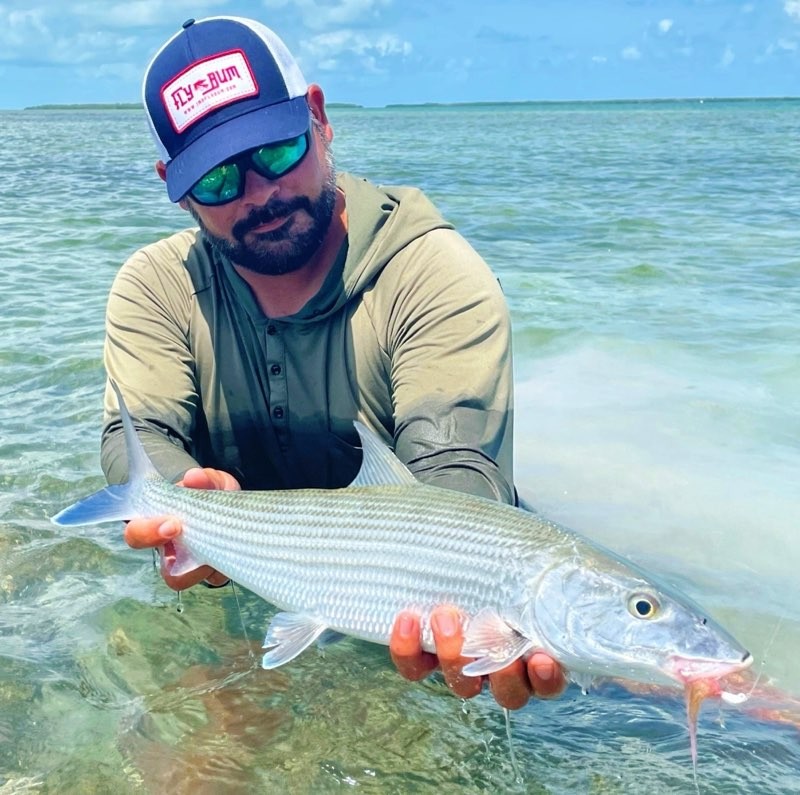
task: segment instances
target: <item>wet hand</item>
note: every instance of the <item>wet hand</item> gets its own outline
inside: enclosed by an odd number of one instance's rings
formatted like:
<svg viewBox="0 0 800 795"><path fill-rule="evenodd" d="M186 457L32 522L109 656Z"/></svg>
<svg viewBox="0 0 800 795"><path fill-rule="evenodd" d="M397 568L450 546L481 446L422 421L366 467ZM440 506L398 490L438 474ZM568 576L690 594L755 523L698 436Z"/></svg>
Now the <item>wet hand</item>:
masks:
<svg viewBox="0 0 800 795"><path fill-rule="evenodd" d="M130 520L125 526L124 539L129 546L135 549L156 548L160 549L161 573L167 585L174 590L183 590L205 580L211 585L222 585L229 579L223 574L208 566L204 566L180 576L175 577L169 574L169 569L174 559L174 548L171 541L180 534L182 527L179 518L168 516ZM239 490L240 486L237 480L227 472L209 468L193 468L186 472L183 479L177 485L189 488L228 490Z"/></svg>
<svg viewBox="0 0 800 795"><path fill-rule="evenodd" d="M400 674L410 680L422 679L440 666L447 685L458 697L471 698L480 692L487 677L470 677L462 674L462 667L471 660L461 655L463 636L461 614L455 608L444 606L435 609L431 615L431 627L436 648L436 655L422 650L419 617L409 612L401 612L396 619L390 642L390 655ZM560 665L544 652L534 652L526 660L518 659L506 667L488 676L490 691L500 706L510 709L522 708L532 695L543 699L558 696L566 688L566 680Z"/></svg>

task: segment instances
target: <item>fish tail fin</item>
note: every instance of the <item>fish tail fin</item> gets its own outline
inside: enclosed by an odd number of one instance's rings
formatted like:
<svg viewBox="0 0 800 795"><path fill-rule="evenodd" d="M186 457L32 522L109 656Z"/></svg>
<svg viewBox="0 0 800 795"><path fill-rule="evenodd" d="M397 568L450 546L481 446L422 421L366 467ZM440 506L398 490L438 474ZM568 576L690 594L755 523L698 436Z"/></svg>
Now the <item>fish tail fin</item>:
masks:
<svg viewBox="0 0 800 795"><path fill-rule="evenodd" d="M83 499L64 509L50 519L53 523L60 526L71 526L97 524L101 522L130 519L134 513L132 494L133 490L131 482L121 485L109 486Z"/></svg>
<svg viewBox="0 0 800 795"><path fill-rule="evenodd" d="M126 443L129 471L129 478L127 483L119 485L111 485L69 506L51 518L52 523L62 526L70 526L96 524L108 521L132 519L136 514L136 498L145 479L154 476L159 477L137 434L121 393L113 379L110 383L117 397Z"/></svg>
<svg viewBox="0 0 800 795"><path fill-rule="evenodd" d="M128 459L129 477L128 483L136 483L150 476L157 475L155 468L145 450L136 432L135 427L120 390L115 381L111 380L109 382L117 398L124 434Z"/></svg>

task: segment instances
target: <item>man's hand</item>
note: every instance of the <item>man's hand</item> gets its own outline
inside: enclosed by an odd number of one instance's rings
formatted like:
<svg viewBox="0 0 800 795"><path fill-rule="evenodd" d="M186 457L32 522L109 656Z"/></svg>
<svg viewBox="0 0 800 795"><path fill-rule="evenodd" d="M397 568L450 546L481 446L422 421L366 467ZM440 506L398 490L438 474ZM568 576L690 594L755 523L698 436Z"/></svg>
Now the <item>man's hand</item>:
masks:
<svg viewBox="0 0 800 795"><path fill-rule="evenodd" d="M183 590L205 580L211 585L222 585L229 579L223 574L208 566L202 566L195 570L176 577L169 574L169 569L174 559L173 539L180 534L182 528L180 520L175 517L164 516L153 518L131 520L125 525L124 538L127 544L134 549L161 548L161 574L168 586L177 591ZM178 485L190 488L228 490L240 490L240 484L230 473L210 468L192 468L186 472L183 479Z"/></svg>
<svg viewBox="0 0 800 795"><path fill-rule="evenodd" d="M437 654L423 652L421 645L421 633L419 617L411 612L402 612L396 618L390 642L390 655L400 674L410 680L422 679L440 666L448 687L459 697L470 698L481 692L484 677L470 677L462 674L461 669L470 659L461 656L463 637L460 612L453 607L443 606L435 609L431 615L431 625ZM509 709L522 708L532 695L543 698L556 697L566 688L566 681L560 665L544 652L535 652L526 660L518 659L505 668L488 676L490 689L499 705Z"/></svg>

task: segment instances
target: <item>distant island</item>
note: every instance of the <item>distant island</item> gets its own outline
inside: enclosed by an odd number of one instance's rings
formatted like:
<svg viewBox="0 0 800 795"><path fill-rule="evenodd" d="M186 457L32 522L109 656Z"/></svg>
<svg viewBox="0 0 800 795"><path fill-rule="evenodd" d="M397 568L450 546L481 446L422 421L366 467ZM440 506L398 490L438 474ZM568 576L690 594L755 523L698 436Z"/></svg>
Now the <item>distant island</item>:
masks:
<svg viewBox="0 0 800 795"><path fill-rule="evenodd" d="M142 110L144 106L140 103L80 103L76 104L45 104L26 107L23 110L123 110Z"/></svg>
<svg viewBox="0 0 800 795"><path fill-rule="evenodd" d="M23 109L27 111L34 110L143 110L143 103L78 103L76 104L44 104L26 107ZM362 108L363 106L353 103L325 103L328 108Z"/></svg>
<svg viewBox="0 0 800 795"><path fill-rule="evenodd" d="M355 103L337 102L326 103L326 107L332 109L375 110L453 109L470 108L531 107L556 106L625 105L639 105L645 107L655 105L668 105L678 103L748 103L770 101L797 101L800 97L677 97L671 98L616 99L588 100L568 100L564 99L546 100L509 100L457 102L394 103L383 106L366 106ZM50 110L143 110L143 103L80 103L78 104L45 104L26 107L25 111Z"/></svg>

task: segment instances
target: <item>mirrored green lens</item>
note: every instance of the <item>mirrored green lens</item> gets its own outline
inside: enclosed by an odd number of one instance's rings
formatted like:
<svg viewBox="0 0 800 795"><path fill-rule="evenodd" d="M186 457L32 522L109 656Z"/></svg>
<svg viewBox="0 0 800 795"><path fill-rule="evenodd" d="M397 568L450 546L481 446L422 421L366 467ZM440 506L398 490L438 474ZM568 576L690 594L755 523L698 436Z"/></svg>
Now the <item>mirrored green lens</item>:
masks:
<svg viewBox="0 0 800 795"><path fill-rule="evenodd" d="M199 203L212 206L225 204L241 197L244 192L244 176L247 168L251 167L261 175L269 179L276 179L287 173L299 164L308 150L309 143L308 132L287 141L266 145L243 154L214 168L202 177L189 191L189 195Z"/></svg>
<svg viewBox="0 0 800 795"><path fill-rule="evenodd" d="M198 202L206 204L220 204L228 202L238 197L240 191L242 176L239 166L235 163L226 163L212 169L197 182L191 190L191 194Z"/></svg>
<svg viewBox="0 0 800 795"><path fill-rule="evenodd" d="M268 145L253 151L251 158L253 164L257 171L268 178L276 178L286 173L298 164L305 154L308 147L307 134L281 143Z"/></svg>

